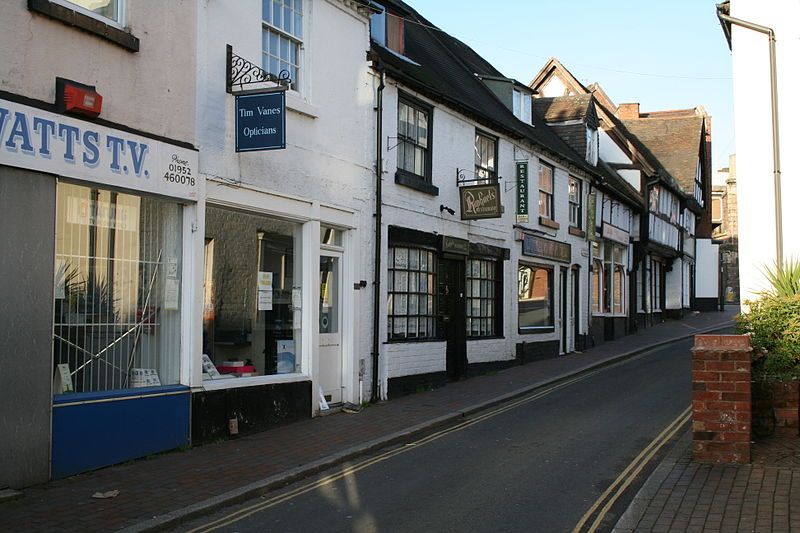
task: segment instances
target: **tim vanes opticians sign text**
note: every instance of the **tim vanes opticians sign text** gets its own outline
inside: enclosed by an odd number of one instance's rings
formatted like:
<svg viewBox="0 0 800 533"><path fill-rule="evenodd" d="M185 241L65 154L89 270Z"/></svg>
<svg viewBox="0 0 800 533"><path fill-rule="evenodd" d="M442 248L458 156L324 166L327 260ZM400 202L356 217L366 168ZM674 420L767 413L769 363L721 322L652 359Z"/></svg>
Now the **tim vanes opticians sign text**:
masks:
<svg viewBox="0 0 800 533"><path fill-rule="evenodd" d="M271 150L285 148L285 90L254 94L240 94L235 96L235 110L236 152Z"/></svg>
<svg viewBox="0 0 800 533"><path fill-rule="evenodd" d="M0 99L0 165L24 168L105 185L187 199L196 199L199 188L198 156L195 150L155 140L91 122Z"/></svg>

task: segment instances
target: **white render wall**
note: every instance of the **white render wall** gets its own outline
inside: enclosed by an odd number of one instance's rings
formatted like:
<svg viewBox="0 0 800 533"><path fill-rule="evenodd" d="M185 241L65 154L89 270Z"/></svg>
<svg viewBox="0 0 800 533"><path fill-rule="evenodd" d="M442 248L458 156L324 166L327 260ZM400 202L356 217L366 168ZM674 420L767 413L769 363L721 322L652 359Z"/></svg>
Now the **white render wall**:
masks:
<svg viewBox="0 0 800 533"><path fill-rule="evenodd" d="M374 111L375 79L369 74L366 56L369 46L368 19L347 6L354 3L336 0L312 0L304 2L304 37L299 91L287 92L286 150L236 153L234 142L234 97L225 91L226 67L226 44L231 44L234 53L260 66L262 54L261 0L238 0L234 2L201 2L198 11L198 46L197 137L200 150L200 171L208 180L209 202L253 209L277 217L292 218L303 223L303 323L304 371L311 374L314 392L319 387L317 326L319 281L319 224L332 224L346 229L342 291L344 316L342 324L344 401L358 402L358 364L364 359L364 398L370 395L372 302L374 211ZM353 290L353 284L361 280L367 281L367 289ZM194 385L200 385L200 368L194 368ZM280 376L266 378L279 383Z"/></svg>
<svg viewBox="0 0 800 533"><path fill-rule="evenodd" d="M719 245L714 243L709 239L698 239L696 242L697 260L697 265L704 265L704 267L696 269L695 291L698 298L717 298L719 295L719 264L718 260L719 252Z"/></svg>
<svg viewBox="0 0 800 533"><path fill-rule="evenodd" d="M434 106L432 149L432 183L440 189L437 197L394 183L398 154L396 150L398 86L388 77L384 98L383 247L382 287L385 296L387 270L388 226L394 225L431 233L437 233L510 249L510 259L503 262L504 280L503 339L467 340L468 363L479 363L515 359L516 343L560 340L560 328L557 323L554 333L521 335L517 331L517 270L519 262L554 266L554 313L557 322L560 303L559 266L580 265L581 310L577 314L581 334L587 334L588 276L588 243L583 239L568 234L569 219L567 191L569 172L554 161L544 157L546 162L554 166L555 220L562 226L556 231L538 225L538 169L539 155L529 148L524 147L456 112L441 106L407 88L400 88L403 92ZM500 137L498 149L498 171L502 203L506 211L502 218L473 221L461 221L458 191L456 181L456 168L467 169L468 178L474 169L474 148L476 127ZM521 242L514 240L516 197L515 160L529 160L529 210L531 223L523 225L528 228L547 232L546 238L570 243L572 250L571 265L521 255ZM440 372L446 370L446 341L428 342L383 342L381 359L382 379L432 372ZM381 317L381 339L387 339L387 323L385 313ZM440 212L440 204L456 210L455 216ZM584 218L588 184L583 182ZM388 151L385 143L388 137L390 142ZM568 325L571 339L572 326Z"/></svg>
<svg viewBox="0 0 800 533"><path fill-rule="evenodd" d="M739 202L739 263L742 300L754 299L757 292L766 288L762 268L774 264L776 252L769 69L768 36L733 25L732 32L732 59L736 145L737 183L739 198L747 200ZM800 80L800 72L796 65L800 52L800 29L797 24L800 13L800 2L780 0L731 0L731 16L772 28L776 36L778 93L781 152L784 258L800 258L800 210L794 206L800 194L800 152L795 148L800 142L800 131L797 127L795 96Z"/></svg>
<svg viewBox="0 0 800 533"><path fill-rule="evenodd" d="M135 0L126 2L126 25L140 41L140 51L131 52L101 37L76 29L58 21L28 10L26 0L6 0L0 12L0 71L0 89L50 103L55 101L56 75L92 86L104 97L100 118L180 141L194 143L195 47L194 23L197 3L190 0L175 0L165 3L160 0Z"/></svg>

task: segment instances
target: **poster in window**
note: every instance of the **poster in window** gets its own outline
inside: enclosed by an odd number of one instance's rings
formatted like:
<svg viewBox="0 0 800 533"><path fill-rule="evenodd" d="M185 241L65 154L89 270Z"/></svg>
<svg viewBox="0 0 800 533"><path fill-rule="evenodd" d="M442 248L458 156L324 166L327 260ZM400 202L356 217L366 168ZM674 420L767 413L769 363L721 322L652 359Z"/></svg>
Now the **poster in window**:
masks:
<svg viewBox="0 0 800 533"><path fill-rule="evenodd" d="M295 345L294 340L288 339L276 340L277 354L277 373L280 374L294 373L296 369Z"/></svg>

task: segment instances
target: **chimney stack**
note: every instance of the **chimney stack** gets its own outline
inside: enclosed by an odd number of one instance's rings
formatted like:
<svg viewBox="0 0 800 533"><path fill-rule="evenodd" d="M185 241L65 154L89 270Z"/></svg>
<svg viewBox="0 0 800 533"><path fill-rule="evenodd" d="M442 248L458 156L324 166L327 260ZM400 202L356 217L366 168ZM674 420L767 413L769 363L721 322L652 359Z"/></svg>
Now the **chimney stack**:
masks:
<svg viewBox="0 0 800 533"><path fill-rule="evenodd" d="M640 119L639 107L639 103L623 103L618 105L617 117L623 120L634 119Z"/></svg>

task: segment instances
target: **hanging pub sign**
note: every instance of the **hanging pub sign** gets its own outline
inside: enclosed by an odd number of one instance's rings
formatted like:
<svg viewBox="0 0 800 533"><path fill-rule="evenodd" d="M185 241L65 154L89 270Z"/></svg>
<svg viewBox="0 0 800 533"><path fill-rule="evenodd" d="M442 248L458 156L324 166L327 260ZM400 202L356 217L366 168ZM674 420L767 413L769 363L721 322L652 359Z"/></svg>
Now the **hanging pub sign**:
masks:
<svg viewBox="0 0 800 533"><path fill-rule="evenodd" d="M523 255L547 259L567 263L571 263L571 244L556 241L525 233L523 234L522 251Z"/></svg>
<svg viewBox="0 0 800 533"><path fill-rule="evenodd" d="M462 187L459 189L461 209L461 220L469 220L493 218L500 218L502 215L502 207L500 203L500 195L499 184L493 183L494 184L475 185Z"/></svg>
<svg viewBox="0 0 800 533"><path fill-rule="evenodd" d="M236 152L272 150L285 148L285 90L280 90L253 94L239 94L235 96L235 148Z"/></svg>
<svg viewBox="0 0 800 533"><path fill-rule="evenodd" d="M517 191L516 223L529 223L528 206L528 161L518 161L516 165Z"/></svg>

